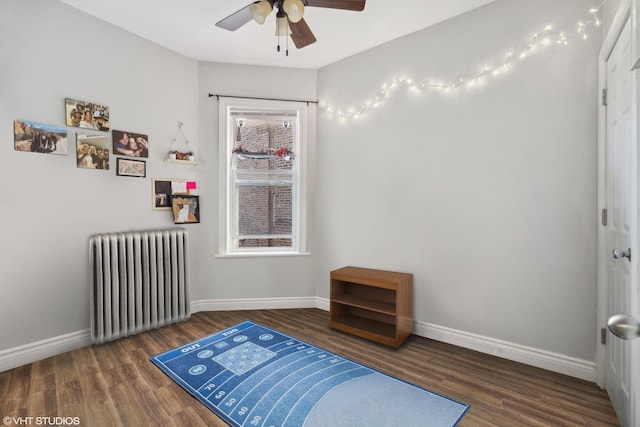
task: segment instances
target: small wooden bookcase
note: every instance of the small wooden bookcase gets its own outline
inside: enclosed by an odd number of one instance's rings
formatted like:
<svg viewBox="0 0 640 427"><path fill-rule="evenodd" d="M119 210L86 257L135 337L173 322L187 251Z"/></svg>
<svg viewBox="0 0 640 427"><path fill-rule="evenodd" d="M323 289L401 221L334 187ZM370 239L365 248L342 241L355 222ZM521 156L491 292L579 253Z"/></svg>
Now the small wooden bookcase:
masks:
<svg viewBox="0 0 640 427"><path fill-rule="evenodd" d="M345 332L381 343L398 348L411 333L413 328L413 275L409 273L404 273L348 266L330 272L330 328Z"/></svg>

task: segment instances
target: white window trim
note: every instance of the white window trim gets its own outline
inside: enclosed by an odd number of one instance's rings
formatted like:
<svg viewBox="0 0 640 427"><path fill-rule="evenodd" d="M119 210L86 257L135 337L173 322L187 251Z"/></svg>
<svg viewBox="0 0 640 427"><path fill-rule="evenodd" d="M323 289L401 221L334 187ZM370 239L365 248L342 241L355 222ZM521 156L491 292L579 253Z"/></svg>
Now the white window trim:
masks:
<svg viewBox="0 0 640 427"><path fill-rule="evenodd" d="M219 101L219 236L219 247L217 257L251 257L274 256L289 256L310 255L306 252L307 238L307 193L308 189L307 174L307 147L310 142L310 135L308 123L308 106L304 103L297 102L226 98L222 97ZM297 186L295 193L293 232L296 244L295 248L269 248L234 250L233 245L233 205L232 194L230 190L231 180L231 158L233 147L230 141L234 141L232 111L237 109L260 110L270 111L297 110L299 119L298 138L296 157L298 172Z"/></svg>

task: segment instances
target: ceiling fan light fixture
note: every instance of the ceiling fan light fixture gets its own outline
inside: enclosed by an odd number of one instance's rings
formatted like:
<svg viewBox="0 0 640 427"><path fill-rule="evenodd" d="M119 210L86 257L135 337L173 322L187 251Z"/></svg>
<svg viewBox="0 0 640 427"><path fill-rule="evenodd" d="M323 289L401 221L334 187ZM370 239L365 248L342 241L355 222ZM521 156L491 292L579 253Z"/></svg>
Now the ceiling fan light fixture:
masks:
<svg viewBox="0 0 640 427"><path fill-rule="evenodd" d="M283 8L287 15L290 22L295 23L299 22L303 18L304 10L304 3L300 0L284 0Z"/></svg>
<svg viewBox="0 0 640 427"><path fill-rule="evenodd" d="M277 22L275 35L278 36L288 36L292 34L292 32L289 26L289 22L286 15L282 15L284 16L278 16L276 20Z"/></svg>
<svg viewBox="0 0 640 427"><path fill-rule="evenodd" d="M261 0L250 5L250 13L255 22L261 25L265 22L266 18L272 10L272 4L267 0Z"/></svg>

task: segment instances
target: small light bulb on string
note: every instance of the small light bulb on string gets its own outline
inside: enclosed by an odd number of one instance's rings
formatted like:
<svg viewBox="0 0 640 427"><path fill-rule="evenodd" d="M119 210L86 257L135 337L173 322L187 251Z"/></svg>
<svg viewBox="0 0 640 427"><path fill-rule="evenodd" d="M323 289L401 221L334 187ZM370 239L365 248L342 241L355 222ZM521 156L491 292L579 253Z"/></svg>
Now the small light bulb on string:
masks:
<svg viewBox="0 0 640 427"><path fill-rule="evenodd" d="M495 77L510 72L515 59L523 59L540 51L539 46L547 46L552 44L567 45L572 38L577 37L587 40L589 27L600 26L601 22L598 16L607 0L603 0L598 7L589 9L590 19L586 21L581 21L577 23L574 31L564 32L554 31L551 25L545 26L542 31L535 33L530 41L520 49L508 53L502 63L493 67L483 67L477 74L459 77L449 82L444 81L418 82L407 76L396 77L381 85L381 89L371 98L361 105L358 109L350 108L345 112L341 109L336 109L324 102L319 103L320 108L324 109L329 117L337 116L341 122L351 118L360 118L372 109L377 109L386 100L393 90L405 86L408 92L416 94L426 94L432 92L448 94L461 87L471 88L483 85L486 81L486 77Z"/></svg>

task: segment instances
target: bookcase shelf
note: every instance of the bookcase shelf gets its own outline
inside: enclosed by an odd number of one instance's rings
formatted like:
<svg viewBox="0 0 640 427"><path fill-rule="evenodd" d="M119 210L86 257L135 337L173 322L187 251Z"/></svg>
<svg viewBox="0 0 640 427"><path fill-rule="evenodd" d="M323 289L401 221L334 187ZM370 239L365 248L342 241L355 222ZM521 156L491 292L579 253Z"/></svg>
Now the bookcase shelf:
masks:
<svg viewBox="0 0 640 427"><path fill-rule="evenodd" d="M413 324L412 310L413 306L413 275L409 273L404 273L348 266L330 272L330 328L395 347L399 347L412 332Z"/></svg>

